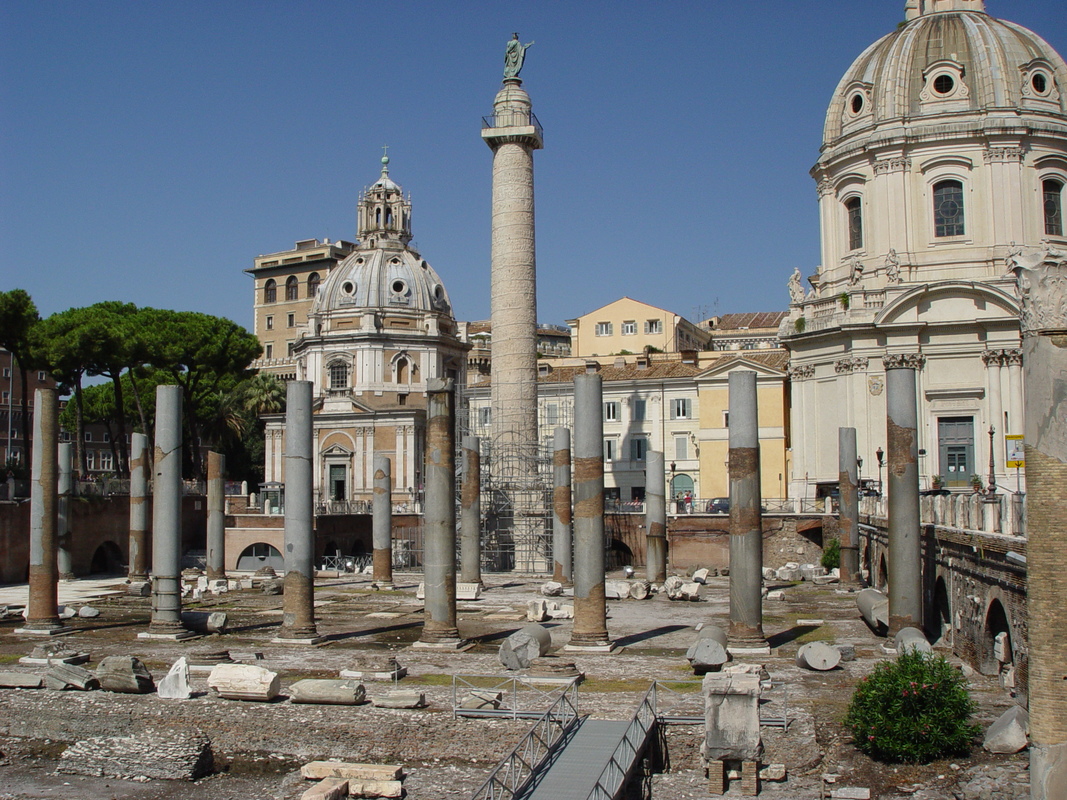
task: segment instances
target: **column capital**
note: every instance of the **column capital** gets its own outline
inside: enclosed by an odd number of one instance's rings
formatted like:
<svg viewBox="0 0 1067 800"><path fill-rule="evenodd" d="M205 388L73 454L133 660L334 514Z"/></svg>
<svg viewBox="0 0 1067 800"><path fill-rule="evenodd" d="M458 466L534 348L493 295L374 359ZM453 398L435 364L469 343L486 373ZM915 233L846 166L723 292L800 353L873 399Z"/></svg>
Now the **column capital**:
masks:
<svg viewBox="0 0 1067 800"><path fill-rule="evenodd" d="M987 350L982 353L982 359L987 367L996 366L1001 366L1004 358L1004 351L1000 350Z"/></svg>
<svg viewBox="0 0 1067 800"><path fill-rule="evenodd" d="M1013 256L1009 262L1010 270L1016 274L1018 291L1022 307L1020 318L1023 337L1041 334L1067 331L1067 253L1047 245L1044 251L1034 254Z"/></svg>
<svg viewBox="0 0 1067 800"><path fill-rule="evenodd" d="M883 365L886 370L895 369L905 369L920 370L924 367L926 360L925 354L917 353L910 354L888 354L882 357Z"/></svg>
<svg viewBox="0 0 1067 800"><path fill-rule="evenodd" d="M1004 360L1004 364L1010 367L1018 366L1022 366L1023 358L1023 351L1019 348L1011 348L1003 351Z"/></svg>

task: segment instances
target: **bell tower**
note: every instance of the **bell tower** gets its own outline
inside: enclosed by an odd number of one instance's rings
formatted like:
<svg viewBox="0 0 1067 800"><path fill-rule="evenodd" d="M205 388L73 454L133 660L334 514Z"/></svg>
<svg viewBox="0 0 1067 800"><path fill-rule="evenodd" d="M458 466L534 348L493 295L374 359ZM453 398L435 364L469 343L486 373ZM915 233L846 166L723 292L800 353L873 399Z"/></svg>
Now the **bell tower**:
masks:
<svg viewBox="0 0 1067 800"><path fill-rule="evenodd" d="M401 187L390 179L388 166L391 159L386 155L381 159L382 169L380 178L360 195L358 203L357 220L358 238L364 242L370 237L382 240L394 239L406 245L411 239L411 204L410 197L405 198Z"/></svg>

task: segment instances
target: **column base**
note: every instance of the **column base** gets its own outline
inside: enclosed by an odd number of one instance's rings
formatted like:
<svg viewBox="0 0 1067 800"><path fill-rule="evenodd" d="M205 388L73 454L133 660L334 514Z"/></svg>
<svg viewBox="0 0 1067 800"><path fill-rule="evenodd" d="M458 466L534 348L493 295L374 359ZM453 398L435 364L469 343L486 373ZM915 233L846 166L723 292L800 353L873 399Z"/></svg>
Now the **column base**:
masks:
<svg viewBox="0 0 1067 800"><path fill-rule="evenodd" d="M588 644L578 643L569 643L562 648L563 651L568 652L601 653L611 653L617 650L617 646L613 641L608 641L604 643L592 643Z"/></svg>
<svg viewBox="0 0 1067 800"><path fill-rule="evenodd" d="M735 644L728 644L726 649L729 655L734 656L759 656L771 654L771 649L769 645L765 643L761 644L757 643L739 643Z"/></svg>
<svg viewBox="0 0 1067 800"><path fill-rule="evenodd" d="M67 626L57 625L56 626L40 627L26 627L14 629L13 633L18 635L38 637L48 637L67 634L74 632L75 628Z"/></svg>

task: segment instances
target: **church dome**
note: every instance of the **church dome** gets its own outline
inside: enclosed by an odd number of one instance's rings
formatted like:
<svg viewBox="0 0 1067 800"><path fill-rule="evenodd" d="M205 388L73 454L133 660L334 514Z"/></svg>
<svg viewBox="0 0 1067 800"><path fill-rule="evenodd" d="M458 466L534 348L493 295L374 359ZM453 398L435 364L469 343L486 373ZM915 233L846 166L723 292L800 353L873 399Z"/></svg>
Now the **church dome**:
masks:
<svg viewBox="0 0 1067 800"><path fill-rule="evenodd" d="M366 310L381 310L423 312L451 315L452 309L447 292L438 274L409 244L411 239L411 199L404 196L402 188L389 177L389 157L383 157L381 177L361 194L358 205L358 227L359 245L347 258L331 271L318 292L311 314L319 316L340 312L360 312Z"/></svg>
<svg viewBox="0 0 1067 800"><path fill-rule="evenodd" d="M985 129L996 129L998 115L1006 125L1016 124L1020 110L1047 117L1059 131L1063 129L1063 115L1067 110L1067 67L1058 53L1037 34L1016 24L996 19L985 13L982 0L909 0L906 10L907 20L895 31L877 41L856 59L839 83L828 110L823 139L824 150L861 135L865 137L883 128L895 129L891 136L899 135L903 126L906 136L958 121L961 116L985 115Z"/></svg>

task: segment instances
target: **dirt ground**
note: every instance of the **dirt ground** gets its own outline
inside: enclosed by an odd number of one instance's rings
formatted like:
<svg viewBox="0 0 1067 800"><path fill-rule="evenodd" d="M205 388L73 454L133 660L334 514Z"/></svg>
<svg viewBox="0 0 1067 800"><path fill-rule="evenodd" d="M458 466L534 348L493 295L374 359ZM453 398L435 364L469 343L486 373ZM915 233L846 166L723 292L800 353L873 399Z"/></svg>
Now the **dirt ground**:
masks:
<svg viewBox="0 0 1067 800"><path fill-rule="evenodd" d="M366 576L319 577L316 584L316 619L327 642L317 648L272 644L284 599L254 590L231 592L184 609L226 611L229 631L180 642L136 639L150 619L150 599L122 595L93 601L101 616L73 621L76 632L63 638L64 644L91 654L90 670L105 656L123 654L140 657L159 681L178 656L226 650L237 660L257 663L281 674L283 697L271 703L228 702L209 693L206 673L193 674L194 698L184 701L100 692L0 690L0 799L73 797L223 800L294 799L307 787L296 770L306 761L325 758L404 765L407 798L470 797L495 765L529 729L529 720L453 718L453 676L505 676L496 652L502 639L525 624L526 601L539 597L540 578L488 575L482 600L458 603L460 634L476 643L469 651L441 653L410 648L421 633L422 603L414 597L419 575L398 575L396 591L373 591ZM765 664L776 686L769 695L788 711L789 729L764 728L765 762L786 764L788 780L763 783L763 798L820 798L823 774L838 774L837 786L869 787L874 798L995 800L1027 796L1026 754L993 757L976 747L969 758L919 767L878 765L856 751L840 724L855 683L883 658L881 642L860 620L853 597L829 586L785 585L787 601L765 601L764 622L773 654L753 659ZM727 626L728 578L711 578L700 602L670 602L662 594L645 601L609 601L609 632L619 646L613 654L553 653L556 660L571 661L587 676L578 693L580 713L603 719L628 719L652 680L668 681L673 689L659 692L660 711L679 703L676 713L699 715L699 684L684 657L700 623ZM79 776L56 773L59 754L74 741L160 730L196 730L211 737L217 772L195 783ZM294 705L285 698L286 687L305 677L331 677L368 659L393 655L409 671L399 686L425 692L430 706L420 710ZM701 725L678 724L664 731L670 770L650 777L654 800L710 797L699 754ZM858 657L830 673L804 671L793 663L798 645L815 640L853 644ZM16 619L0 621L0 670L43 673L46 669L18 664L36 643L15 634ZM971 689L981 708L977 720L986 726L1013 701L992 678L971 675ZM571 621L548 622L554 648L567 644ZM548 703L535 692L522 692L523 708L544 708ZM366 682L368 698L394 687L389 683ZM480 687L494 682L470 679ZM740 796L736 783L727 794Z"/></svg>

